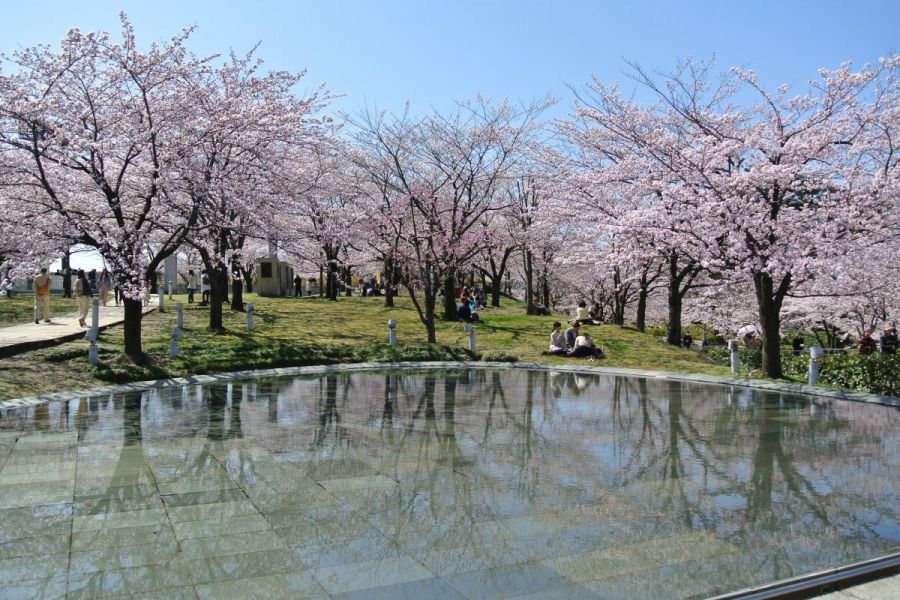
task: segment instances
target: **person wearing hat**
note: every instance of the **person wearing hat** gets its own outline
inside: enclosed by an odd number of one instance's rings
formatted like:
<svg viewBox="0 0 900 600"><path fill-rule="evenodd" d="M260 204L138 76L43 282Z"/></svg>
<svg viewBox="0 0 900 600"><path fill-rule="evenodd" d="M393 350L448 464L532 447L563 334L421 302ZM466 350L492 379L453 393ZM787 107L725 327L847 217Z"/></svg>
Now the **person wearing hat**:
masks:
<svg viewBox="0 0 900 600"><path fill-rule="evenodd" d="M890 327L885 329L880 339L880 349L883 354L895 354L900 344L898 337L896 328Z"/></svg>
<svg viewBox="0 0 900 600"><path fill-rule="evenodd" d="M47 268L40 268L40 273L36 275L33 281L33 288L35 296L35 305L37 310L35 312L35 324L39 324L38 312L45 323L51 322L49 305L50 293L50 278L47 272Z"/></svg>

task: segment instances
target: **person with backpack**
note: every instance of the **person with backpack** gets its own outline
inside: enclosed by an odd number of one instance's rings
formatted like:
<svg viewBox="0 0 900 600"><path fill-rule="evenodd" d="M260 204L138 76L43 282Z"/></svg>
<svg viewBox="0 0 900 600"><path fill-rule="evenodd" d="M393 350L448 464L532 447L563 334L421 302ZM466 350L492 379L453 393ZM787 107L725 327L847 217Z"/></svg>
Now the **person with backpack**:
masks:
<svg viewBox="0 0 900 600"><path fill-rule="evenodd" d="M88 314L92 297L92 288L90 283L87 278L83 269L79 269L77 273L77 278L75 282L75 294L79 308L79 325L86 328L86 318Z"/></svg>

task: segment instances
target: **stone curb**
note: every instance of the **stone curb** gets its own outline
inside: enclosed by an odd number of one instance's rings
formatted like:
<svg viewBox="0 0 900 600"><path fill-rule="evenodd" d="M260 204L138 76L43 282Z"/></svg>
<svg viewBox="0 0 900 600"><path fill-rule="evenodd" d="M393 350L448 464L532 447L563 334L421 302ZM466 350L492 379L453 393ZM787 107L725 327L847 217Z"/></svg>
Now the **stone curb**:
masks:
<svg viewBox="0 0 900 600"><path fill-rule="evenodd" d="M694 382L717 385L734 386L757 389L900 407L900 398L866 393L825 389L807 385L716 376L623 368L571 365L553 365L530 363L445 361L417 362L352 363L251 370L138 382L117 386L109 386L0 401L0 411L38 405L55 401L73 400L96 396L144 391L169 387L227 381L235 381L268 377L276 377L343 372L382 370L398 368L421 369L500 368L551 371L570 373L606 374Z"/></svg>

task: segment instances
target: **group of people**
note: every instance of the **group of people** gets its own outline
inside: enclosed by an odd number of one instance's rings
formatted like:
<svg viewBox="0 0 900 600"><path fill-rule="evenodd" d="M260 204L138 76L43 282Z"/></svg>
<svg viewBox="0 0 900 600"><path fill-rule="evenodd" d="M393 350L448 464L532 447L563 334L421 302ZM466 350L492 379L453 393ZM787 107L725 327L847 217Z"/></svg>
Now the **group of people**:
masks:
<svg viewBox="0 0 900 600"><path fill-rule="evenodd" d="M598 325L602 324L602 320L600 316L601 309L600 308L599 303L594 303L589 310L585 301L580 301L575 311L575 320L584 325Z"/></svg>
<svg viewBox="0 0 900 600"><path fill-rule="evenodd" d="M189 305L195 302L195 294L198 289L201 293L202 303L200 304L205 305L209 303L210 293L210 280L208 272L204 269L201 272L198 278L193 269L189 269L187 275L183 275L186 284L188 300ZM145 304L149 300L149 296L145 293ZM149 291L150 285L149 281L147 288Z"/></svg>
<svg viewBox="0 0 900 600"><path fill-rule="evenodd" d="M875 353L879 349L884 354L896 354L900 343L900 338L899 340L896 327L889 327L884 329L880 337L877 341L873 336L874 332L870 330L865 331L859 341L858 348L860 355L867 355Z"/></svg>
<svg viewBox="0 0 900 600"><path fill-rule="evenodd" d="M114 289L115 303L118 307L121 296L120 289L109 270L105 268L98 274L95 268L88 273L81 269L77 270L73 289L66 289L63 297L71 297L74 290L74 296L78 304L79 325L85 327L93 296L97 295L102 306L107 306L110 289ZM51 279L45 266L34 277L32 283L35 301L35 324L39 323L42 318L45 323L52 323L49 301L50 297Z"/></svg>
<svg viewBox="0 0 900 600"><path fill-rule="evenodd" d="M573 319L566 331L562 331L560 322L554 322L550 337L550 347L548 351L544 351L545 355L565 356L572 358L587 358L591 360L603 357L603 351L597 346L589 333L580 331L581 323L579 319Z"/></svg>
<svg viewBox="0 0 900 600"><path fill-rule="evenodd" d="M483 307L483 304L479 304L479 303L474 295L470 297L466 293L468 290L464 288L460 299L460 303L457 307L457 320L461 322L480 322L480 318L477 311L479 307Z"/></svg>

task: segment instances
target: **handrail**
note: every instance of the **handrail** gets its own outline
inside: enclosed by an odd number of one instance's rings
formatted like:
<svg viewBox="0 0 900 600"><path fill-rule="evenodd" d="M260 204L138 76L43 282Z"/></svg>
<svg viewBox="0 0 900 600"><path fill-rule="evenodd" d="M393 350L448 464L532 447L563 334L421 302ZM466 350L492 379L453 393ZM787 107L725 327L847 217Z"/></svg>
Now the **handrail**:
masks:
<svg viewBox="0 0 900 600"><path fill-rule="evenodd" d="M839 585L857 583L861 583L866 580L897 573L900 568L900 551L885 556L825 570L716 596L709 600L758 600L793 597L807 597L811 593L815 593L834 588Z"/></svg>

